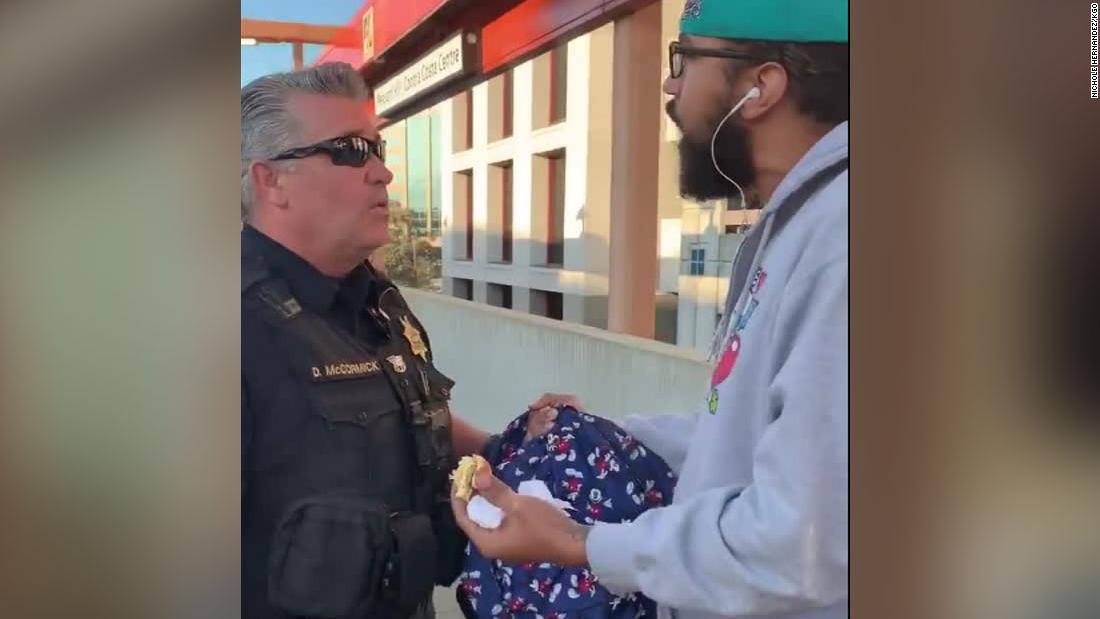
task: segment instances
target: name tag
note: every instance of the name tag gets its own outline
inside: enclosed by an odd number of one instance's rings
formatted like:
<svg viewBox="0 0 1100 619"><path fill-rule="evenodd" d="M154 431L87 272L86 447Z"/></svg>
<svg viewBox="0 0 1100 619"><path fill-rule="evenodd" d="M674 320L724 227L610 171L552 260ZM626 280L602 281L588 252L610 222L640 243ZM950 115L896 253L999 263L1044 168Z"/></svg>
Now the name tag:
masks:
<svg viewBox="0 0 1100 619"><path fill-rule="evenodd" d="M365 360L356 362L342 362L311 366L311 378L313 382L358 378L375 375L382 371L378 360Z"/></svg>

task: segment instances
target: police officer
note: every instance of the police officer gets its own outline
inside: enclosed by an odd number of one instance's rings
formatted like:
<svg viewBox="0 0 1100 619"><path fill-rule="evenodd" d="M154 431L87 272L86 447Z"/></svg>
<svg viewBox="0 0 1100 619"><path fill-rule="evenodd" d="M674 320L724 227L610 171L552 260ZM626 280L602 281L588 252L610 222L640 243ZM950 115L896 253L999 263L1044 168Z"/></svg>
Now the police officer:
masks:
<svg viewBox="0 0 1100 619"><path fill-rule="evenodd" d="M459 454L484 449L488 436L449 416L448 401L453 382L435 367L427 334L394 285L371 267L367 257L389 241L387 185L393 178L384 163L385 145L365 111L366 86L350 64L327 64L301 71L262 77L242 89L242 558L243 618L324 617L358 619L430 618L433 586L451 584L461 568L465 539L454 523L448 501L447 476Z"/></svg>

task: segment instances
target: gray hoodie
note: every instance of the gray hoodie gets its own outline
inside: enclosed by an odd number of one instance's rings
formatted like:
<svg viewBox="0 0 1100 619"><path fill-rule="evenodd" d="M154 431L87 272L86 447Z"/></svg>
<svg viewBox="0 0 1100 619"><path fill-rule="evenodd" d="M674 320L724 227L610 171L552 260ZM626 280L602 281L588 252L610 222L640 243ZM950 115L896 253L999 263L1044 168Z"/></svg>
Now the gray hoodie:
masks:
<svg viewBox="0 0 1100 619"><path fill-rule="evenodd" d="M816 143L781 182L735 259L725 317L716 338L713 386L695 414L628 418L622 425L664 458L680 476L672 506L648 511L630 524L597 524L588 536L587 553L593 572L604 585L616 592L640 591L658 602L662 617L697 619L748 616L831 619L848 616L848 123L842 123Z"/></svg>

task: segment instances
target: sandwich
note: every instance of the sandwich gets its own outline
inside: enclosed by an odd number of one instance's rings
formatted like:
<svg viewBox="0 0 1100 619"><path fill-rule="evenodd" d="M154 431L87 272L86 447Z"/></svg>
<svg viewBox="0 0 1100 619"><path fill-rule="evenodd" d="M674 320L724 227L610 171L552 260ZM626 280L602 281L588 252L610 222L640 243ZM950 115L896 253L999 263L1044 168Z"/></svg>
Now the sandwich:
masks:
<svg viewBox="0 0 1100 619"><path fill-rule="evenodd" d="M482 456L476 455L462 457L459 462L451 477L453 484L455 496L467 502L471 499L474 493L474 477L476 473L483 466L488 467L489 463Z"/></svg>

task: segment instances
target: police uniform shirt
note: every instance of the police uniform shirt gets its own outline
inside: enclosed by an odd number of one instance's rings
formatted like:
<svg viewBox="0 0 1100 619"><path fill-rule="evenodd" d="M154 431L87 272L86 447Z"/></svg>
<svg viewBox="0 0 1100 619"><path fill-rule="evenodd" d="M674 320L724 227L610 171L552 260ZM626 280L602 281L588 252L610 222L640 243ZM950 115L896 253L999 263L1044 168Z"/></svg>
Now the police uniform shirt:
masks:
<svg viewBox="0 0 1100 619"><path fill-rule="evenodd" d="M242 268L258 263L284 289L289 325L313 324L307 337L289 337L274 321L261 319L257 302L249 305L247 292L242 305L242 613L257 617L283 617L267 606L269 544L288 506L308 495L349 492L380 497L392 511L423 512L430 509L439 482L425 482L425 449L412 430L413 411L445 409L453 382L433 367L424 332L393 285L362 265L340 279L325 276L296 254L248 225L242 231ZM449 426L436 427L435 444L444 446L429 456L449 450ZM319 330L321 345L299 345ZM380 310L383 295L388 312ZM449 424L449 412L442 417Z"/></svg>
<svg viewBox="0 0 1100 619"><path fill-rule="evenodd" d="M363 311L367 296L381 283L363 266L357 267L342 280L324 275L299 256L247 224L242 231L242 255L245 261L262 259L273 274L287 283L295 299L306 309L331 320L372 347L383 343L387 338L387 331ZM287 374L291 372L284 354L273 347L251 354L247 347L268 339L264 333L246 333L242 340L242 365L255 369L250 373L259 378L258 384L242 384L242 459L247 463L256 424L256 412L250 404L250 397L260 401L265 395L295 388L292 380L266 379ZM242 317L242 330L253 331L262 330L264 326Z"/></svg>

